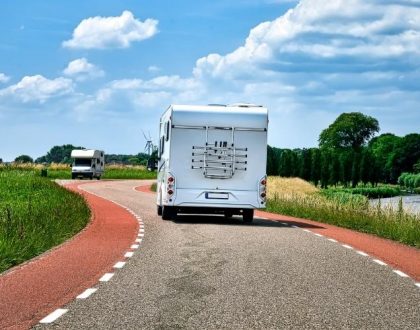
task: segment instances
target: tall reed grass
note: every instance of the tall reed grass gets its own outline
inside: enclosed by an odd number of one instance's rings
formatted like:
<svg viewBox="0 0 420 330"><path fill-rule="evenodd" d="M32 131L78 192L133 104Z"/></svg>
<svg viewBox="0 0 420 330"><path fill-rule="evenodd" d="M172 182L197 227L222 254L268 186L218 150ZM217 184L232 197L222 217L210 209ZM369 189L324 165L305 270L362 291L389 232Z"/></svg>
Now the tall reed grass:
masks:
<svg viewBox="0 0 420 330"><path fill-rule="evenodd" d="M382 237L387 238L420 248L420 216L406 213L401 204L397 211L390 208L383 208L379 205L375 207L370 206L366 197L343 192L336 194L329 194L321 191L309 183L303 180L295 178L291 179L289 178L269 177L268 182L268 192L267 211L318 221L373 234Z"/></svg>

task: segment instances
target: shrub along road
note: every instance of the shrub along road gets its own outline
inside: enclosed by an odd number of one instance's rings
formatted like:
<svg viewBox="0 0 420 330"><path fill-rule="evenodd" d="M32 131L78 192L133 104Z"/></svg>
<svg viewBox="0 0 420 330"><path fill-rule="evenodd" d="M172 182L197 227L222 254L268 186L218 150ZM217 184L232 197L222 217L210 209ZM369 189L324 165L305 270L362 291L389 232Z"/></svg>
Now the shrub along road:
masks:
<svg viewBox="0 0 420 330"><path fill-rule="evenodd" d="M420 324L420 290L412 279L394 272L391 267L377 263L369 256L306 230L317 230L321 228L316 224L302 223L300 228L292 228L290 218L280 222L259 218L251 225L243 225L238 217L228 220L215 216L182 216L175 222L161 220L156 214L155 195L133 190L134 181L116 181L87 184L84 189L126 206L141 216L145 224L145 235L139 247L109 282L96 285L97 291L87 299L77 299L63 307L68 311L54 322L53 327L62 328L301 328L417 328ZM413 263L419 263L419 251L413 248ZM39 325L45 328L52 325Z"/></svg>

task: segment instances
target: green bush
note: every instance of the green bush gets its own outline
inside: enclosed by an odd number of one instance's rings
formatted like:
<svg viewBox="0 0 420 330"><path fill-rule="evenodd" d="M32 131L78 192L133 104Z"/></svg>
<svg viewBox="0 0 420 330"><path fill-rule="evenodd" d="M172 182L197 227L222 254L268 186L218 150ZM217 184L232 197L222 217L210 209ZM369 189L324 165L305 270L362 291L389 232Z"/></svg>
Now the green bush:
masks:
<svg viewBox="0 0 420 330"><path fill-rule="evenodd" d="M403 172L398 179L398 183L401 187L406 189L411 192L415 192L416 188L420 188L420 173L414 174L416 173L411 173Z"/></svg>
<svg viewBox="0 0 420 330"><path fill-rule="evenodd" d="M367 187L345 188L331 188L323 191L330 191L330 193L345 193L357 195L362 195L368 198L381 198L392 197L401 195L401 190L399 187L389 186L385 186L371 187Z"/></svg>

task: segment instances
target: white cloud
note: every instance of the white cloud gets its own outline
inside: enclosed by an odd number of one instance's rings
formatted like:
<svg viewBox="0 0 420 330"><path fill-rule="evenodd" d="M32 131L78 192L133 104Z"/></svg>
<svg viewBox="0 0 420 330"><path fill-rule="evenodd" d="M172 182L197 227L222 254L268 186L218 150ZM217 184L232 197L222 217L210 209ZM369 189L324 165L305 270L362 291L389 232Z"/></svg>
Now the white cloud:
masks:
<svg viewBox="0 0 420 330"><path fill-rule="evenodd" d="M10 77L9 77L3 73L0 73L0 83L5 83L9 81Z"/></svg>
<svg viewBox="0 0 420 330"><path fill-rule="evenodd" d="M157 66L151 65L153 66L149 66L148 69L149 72L152 73L160 72L161 70L161 68Z"/></svg>
<svg viewBox="0 0 420 330"><path fill-rule="evenodd" d="M61 46L68 48L96 49L115 48L126 48L130 46L132 42L144 40L150 38L158 33L157 25L158 21L154 19L147 19L143 22L135 18L130 11L124 11L121 16L111 17L99 17L101 16L92 17L82 20L73 32L72 39L63 42Z"/></svg>
<svg viewBox="0 0 420 330"><path fill-rule="evenodd" d="M38 101L38 102L42 103L51 98L71 93L73 90L73 84L72 80L65 78L48 79L40 75L22 77L21 81L4 89L0 90L0 96L12 96L24 102Z"/></svg>
<svg viewBox="0 0 420 330"><path fill-rule="evenodd" d="M325 59L338 58L343 56L366 60L373 59L393 59L400 56L420 56L420 8L411 5L378 3L361 0L336 0L332 1L316 0L302 0L297 6L275 20L262 23L251 30L243 46L226 55L211 54L198 60L194 69L195 76L200 77L205 76L212 77L231 78L240 77L244 74L255 74L254 70L258 70L263 65L265 70L279 71L277 64L282 61L289 61L296 65L303 61L315 62L319 59Z"/></svg>
<svg viewBox="0 0 420 330"><path fill-rule="evenodd" d="M74 77L78 80L82 81L90 78L102 77L105 74L103 70L99 69L98 67L93 64L89 63L86 58L80 58L69 62L67 67L63 70L63 74L67 76Z"/></svg>

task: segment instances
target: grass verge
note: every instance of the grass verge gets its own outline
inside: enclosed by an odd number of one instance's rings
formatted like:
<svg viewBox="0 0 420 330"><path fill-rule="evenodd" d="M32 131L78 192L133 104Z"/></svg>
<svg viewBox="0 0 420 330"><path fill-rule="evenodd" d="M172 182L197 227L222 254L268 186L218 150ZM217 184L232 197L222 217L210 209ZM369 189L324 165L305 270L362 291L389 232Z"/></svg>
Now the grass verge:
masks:
<svg viewBox="0 0 420 330"><path fill-rule="evenodd" d="M40 177L36 170L17 170L3 167L0 171L0 272L19 264L38 255L70 238L85 227L90 217L90 211L82 196L67 190L48 179Z"/></svg>
<svg viewBox="0 0 420 330"><path fill-rule="evenodd" d="M370 206L367 199L362 196L343 192L335 195L334 194L326 195L320 192L317 188L305 181L300 179L285 179L271 176L268 180L268 192L267 211L296 217L309 219L359 231L398 241L402 243L420 248L420 216L407 213L403 210L402 206L396 211L391 208L382 209L380 205L376 207Z"/></svg>
<svg viewBox="0 0 420 330"><path fill-rule="evenodd" d="M157 188L157 183L156 182L152 184L150 188L151 191L156 192Z"/></svg>

